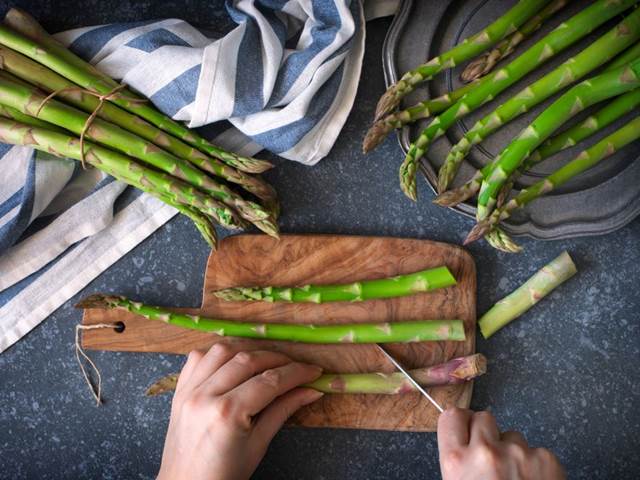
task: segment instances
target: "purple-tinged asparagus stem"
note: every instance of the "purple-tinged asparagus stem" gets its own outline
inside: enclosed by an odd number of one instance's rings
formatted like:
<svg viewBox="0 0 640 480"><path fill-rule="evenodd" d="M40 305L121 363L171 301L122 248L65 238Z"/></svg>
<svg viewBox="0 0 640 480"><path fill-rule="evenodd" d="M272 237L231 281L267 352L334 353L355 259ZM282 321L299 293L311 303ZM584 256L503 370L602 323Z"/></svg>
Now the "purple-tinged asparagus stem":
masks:
<svg viewBox="0 0 640 480"><path fill-rule="evenodd" d="M336 373L324 374L315 381L304 386L326 393L335 394L402 394L417 391L401 372L387 373L379 373L342 374ZM444 363L429 367L416 369L408 371L422 387L433 387L460 384L471 380L486 373L486 358L481 354L475 354L467 356L455 358ZM166 376L151 385L146 392L146 396L154 396L175 390L179 376L179 374L175 373Z"/></svg>

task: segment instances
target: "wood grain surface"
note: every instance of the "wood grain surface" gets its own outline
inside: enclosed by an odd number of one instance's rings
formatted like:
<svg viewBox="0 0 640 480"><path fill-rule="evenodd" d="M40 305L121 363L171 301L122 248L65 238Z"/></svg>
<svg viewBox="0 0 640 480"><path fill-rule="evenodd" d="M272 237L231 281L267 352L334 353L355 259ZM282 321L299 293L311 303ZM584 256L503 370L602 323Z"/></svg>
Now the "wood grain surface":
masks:
<svg viewBox="0 0 640 480"><path fill-rule="evenodd" d="M475 352L476 298L476 273L473 258L460 247L425 240L331 235L284 235L279 242L265 235L238 235L221 240L219 251L210 256L206 270L202 308L180 310L220 318L286 323L333 323L444 319L461 319L465 321L466 340L462 342L424 342L408 344L388 344L388 350L407 368L423 367ZM298 343L220 338L213 334L183 329L119 311L85 310L83 324L122 321L126 327L119 333L111 329L88 330L82 333L82 346L88 349L186 354L192 349L206 349L218 341L239 343L247 349L265 349L283 352L294 359L319 365L327 372L349 372L394 371L393 367L373 345L307 345ZM313 283L342 283L409 273L446 264L458 281L457 286L407 297L354 303L302 304L247 302L224 302L211 295L212 290L235 286L264 285L291 286ZM300 411L291 419L290 424L313 427L334 427L418 431L435 431L438 413L419 393L403 395L328 395ZM472 390L472 382L462 385L434 388L429 391L443 406L469 407Z"/></svg>

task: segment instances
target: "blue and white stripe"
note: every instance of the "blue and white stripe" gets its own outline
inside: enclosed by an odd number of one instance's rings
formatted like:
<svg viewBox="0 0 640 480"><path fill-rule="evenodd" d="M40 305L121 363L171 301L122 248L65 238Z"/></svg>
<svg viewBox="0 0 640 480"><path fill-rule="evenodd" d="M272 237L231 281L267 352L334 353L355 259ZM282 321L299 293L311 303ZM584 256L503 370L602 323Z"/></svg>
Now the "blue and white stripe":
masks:
<svg viewBox="0 0 640 480"><path fill-rule="evenodd" d="M227 11L238 26L221 38L213 38L181 20L169 19L87 27L56 34L57 39L101 70L146 95L162 112L195 128L215 122L213 142L242 154L253 155L265 148L285 158L312 165L327 155L337 137L354 102L364 50L364 9L360 0L227 0ZM113 205L126 187L94 170L82 170L77 163L22 147L0 146L0 352L10 346L105 269L177 213L173 209L143 193L116 212ZM397 2L367 1L365 9L375 15L392 13Z"/></svg>

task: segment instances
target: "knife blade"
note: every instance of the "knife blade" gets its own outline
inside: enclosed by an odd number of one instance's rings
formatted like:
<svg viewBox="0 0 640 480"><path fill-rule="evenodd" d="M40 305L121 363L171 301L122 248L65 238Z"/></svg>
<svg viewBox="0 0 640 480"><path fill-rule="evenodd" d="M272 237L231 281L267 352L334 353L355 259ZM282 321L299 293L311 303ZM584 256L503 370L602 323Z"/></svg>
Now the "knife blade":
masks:
<svg viewBox="0 0 640 480"><path fill-rule="evenodd" d="M429 394L404 368L400 363L379 344L376 344L380 350L389 360L412 384L425 398L427 398L440 413L444 413L444 410Z"/></svg>

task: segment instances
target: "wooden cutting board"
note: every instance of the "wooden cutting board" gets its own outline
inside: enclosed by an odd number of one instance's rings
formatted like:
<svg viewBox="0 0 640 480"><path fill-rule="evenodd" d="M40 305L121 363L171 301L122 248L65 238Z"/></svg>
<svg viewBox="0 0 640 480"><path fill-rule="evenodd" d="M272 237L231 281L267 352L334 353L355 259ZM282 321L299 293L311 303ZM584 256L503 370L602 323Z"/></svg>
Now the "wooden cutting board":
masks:
<svg viewBox="0 0 640 480"><path fill-rule="evenodd" d="M221 318L285 323L373 322L433 319L461 319L465 321L466 338L465 342L424 342L408 344L388 344L388 350L407 368L428 366L475 352L476 310L476 273L473 258L460 247L426 240L330 235L284 235L279 242L265 235L239 235L222 239L218 251L209 257L205 278L202 308L180 310ZM194 349L206 349L218 341L242 343L247 349L268 349L282 352L294 359L319 365L329 372L352 372L395 371L374 345L311 345L261 340L222 339L212 334L183 329L123 312L98 310L86 310L83 324L123 321L125 329L119 333L112 329L84 330L81 344L87 349L185 354ZM213 290L234 286L263 285L294 285L350 282L409 273L446 264L458 281L457 286L402 298L349 303L311 304L224 302L209 294ZM438 413L418 392L404 395L327 395L317 402L299 411L291 420L290 424L313 427L335 427L414 431L435 431ZM473 383L462 385L433 388L430 392L442 406L469 407Z"/></svg>

